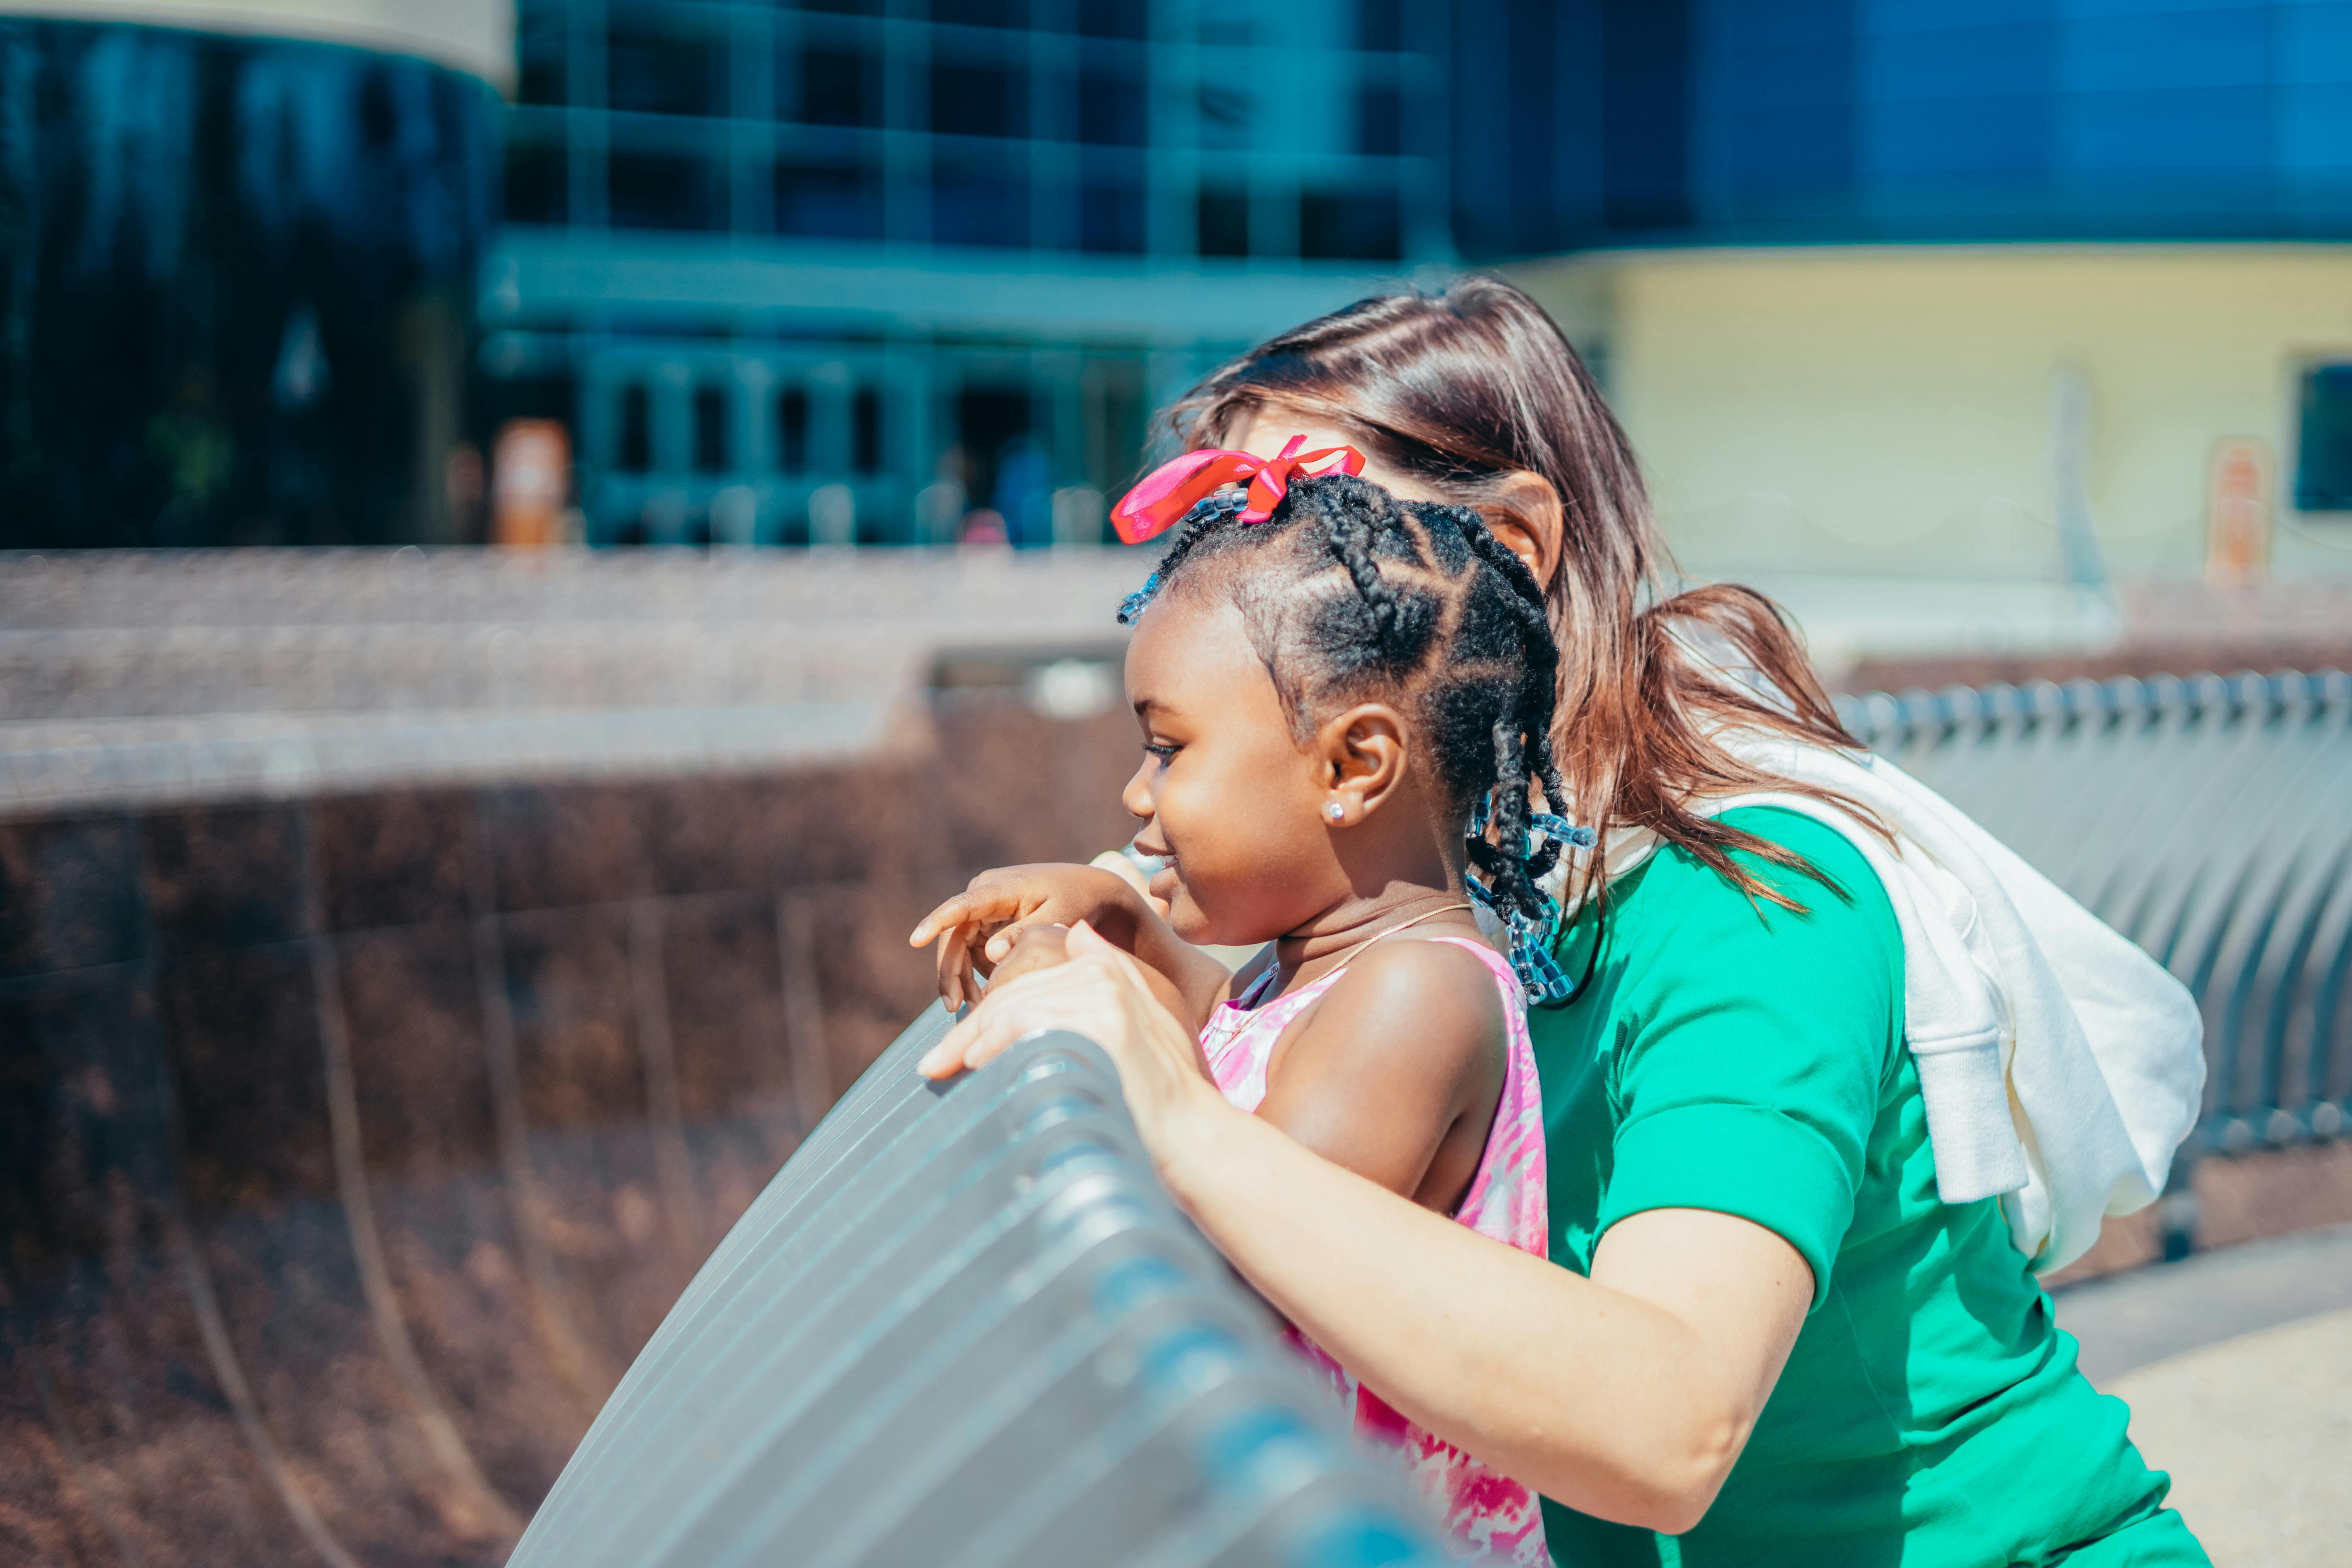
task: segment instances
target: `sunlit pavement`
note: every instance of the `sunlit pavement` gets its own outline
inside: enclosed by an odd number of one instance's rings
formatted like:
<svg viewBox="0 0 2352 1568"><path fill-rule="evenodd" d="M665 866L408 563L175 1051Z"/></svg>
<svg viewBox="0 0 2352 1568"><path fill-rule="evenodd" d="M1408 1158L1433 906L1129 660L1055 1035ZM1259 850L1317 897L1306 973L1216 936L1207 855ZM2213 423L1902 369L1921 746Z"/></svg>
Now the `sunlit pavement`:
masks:
<svg viewBox="0 0 2352 1568"><path fill-rule="evenodd" d="M2084 1366L2099 1386L2130 1404L2132 1437L2151 1464L2172 1474L2174 1502L2221 1568L2340 1568L2352 1562L2352 1226L2246 1245L2075 1289L2059 1297L2060 1321L2084 1342Z"/></svg>

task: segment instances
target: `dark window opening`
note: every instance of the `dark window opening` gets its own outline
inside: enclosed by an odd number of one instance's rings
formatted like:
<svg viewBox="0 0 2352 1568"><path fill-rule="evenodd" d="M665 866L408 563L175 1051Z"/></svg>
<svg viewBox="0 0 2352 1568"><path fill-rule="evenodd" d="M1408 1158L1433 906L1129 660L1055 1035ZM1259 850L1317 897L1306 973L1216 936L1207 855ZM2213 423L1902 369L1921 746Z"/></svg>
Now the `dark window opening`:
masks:
<svg viewBox="0 0 2352 1568"><path fill-rule="evenodd" d="M955 400L958 437L964 460L964 480L971 505L999 507L1013 497L1000 495L1003 461L1027 444L1033 423L1033 401L1026 386L999 384L967 386L960 390ZM1008 528L1015 521L1008 517Z"/></svg>
<svg viewBox="0 0 2352 1568"><path fill-rule="evenodd" d="M631 384L621 392L618 448L614 467L621 472L644 473L652 468L651 402L649 390L644 384Z"/></svg>
<svg viewBox="0 0 2352 1568"><path fill-rule="evenodd" d="M726 113L725 53L710 41L656 34L614 31L608 45L607 103L613 110L661 114L709 116Z"/></svg>
<svg viewBox="0 0 2352 1568"><path fill-rule="evenodd" d="M528 104L563 104L565 100L563 16L526 9L519 20L517 42L518 66L517 101Z"/></svg>
<svg viewBox="0 0 2352 1568"><path fill-rule="evenodd" d="M562 148L511 141L507 147L504 184L504 214L509 221L531 224L562 224L567 220L567 164Z"/></svg>
<svg viewBox="0 0 2352 1568"><path fill-rule="evenodd" d="M1369 84L1360 89L1358 98L1357 145L1360 152L1367 155L1393 156L1402 152L1402 111L1401 94L1395 86L1387 84Z"/></svg>
<svg viewBox="0 0 2352 1568"><path fill-rule="evenodd" d="M930 130L940 134L995 137L1009 137L1025 133L1025 107L1022 74L1003 66L934 63L930 74Z"/></svg>
<svg viewBox="0 0 2352 1568"><path fill-rule="evenodd" d="M778 451L781 468L787 474L806 473L809 464L809 441L810 410L808 395L803 388L793 386L783 390L778 400Z"/></svg>
<svg viewBox="0 0 2352 1568"><path fill-rule="evenodd" d="M1077 103L1077 137L1083 142L1103 145L1141 146L1147 139L1148 110L1145 81L1140 73L1097 69L1085 72L1078 79Z"/></svg>
<svg viewBox="0 0 2352 1568"><path fill-rule="evenodd" d="M728 399L725 387L708 384L696 387L693 398L693 463L698 473L722 473L728 470Z"/></svg>
<svg viewBox="0 0 2352 1568"><path fill-rule="evenodd" d="M1402 48L1403 0L1357 0L1358 47L1367 51L1393 52Z"/></svg>
<svg viewBox="0 0 2352 1568"><path fill-rule="evenodd" d="M2352 512L2352 363L2314 365L2304 374L2301 391L2294 502L2298 510L2309 512Z"/></svg>
<svg viewBox="0 0 2352 1568"><path fill-rule="evenodd" d="M1300 196L1298 232L1299 254L1307 258L1382 261L1398 259L1402 253L1402 215L1399 201L1393 195L1361 193L1334 194L1306 193Z"/></svg>
<svg viewBox="0 0 2352 1568"><path fill-rule="evenodd" d="M615 227L678 230L712 230L725 227L723 189L717 167L708 159L673 154L614 152L608 156L609 219Z"/></svg>
<svg viewBox="0 0 2352 1568"><path fill-rule="evenodd" d="M881 124L881 98L877 64L873 56L856 51L812 48L802 51L797 60L798 119L804 123L871 128Z"/></svg>
<svg viewBox="0 0 2352 1568"><path fill-rule="evenodd" d="M1026 183L1006 169L943 161L936 166L932 195L932 239L939 244L1009 247L1028 244Z"/></svg>
<svg viewBox="0 0 2352 1568"><path fill-rule="evenodd" d="M1139 40L1146 36L1148 7L1141 0L1078 0L1076 10L1077 31L1085 36Z"/></svg>
<svg viewBox="0 0 2352 1568"><path fill-rule="evenodd" d="M930 14L933 21L951 25L1006 28L1024 26L1022 0L932 0ZM1136 5L1141 0L1129 0Z"/></svg>
<svg viewBox="0 0 2352 1568"><path fill-rule="evenodd" d="M774 203L778 233L795 236L843 239L879 239L884 230L881 181L873 167L859 163L784 164L776 170Z"/></svg>
<svg viewBox="0 0 2352 1568"><path fill-rule="evenodd" d="M883 465L883 417L882 400L877 389L867 387L857 390L852 403L852 469L859 475L873 475L881 471Z"/></svg>
<svg viewBox="0 0 2352 1568"><path fill-rule="evenodd" d="M565 101L562 67L567 47L568 16L565 10L528 4L518 7L515 16L515 43L518 64L517 102L535 104L560 104Z"/></svg>
<svg viewBox="0 0 2352 1568"><path fill-rule="evenodd" d="M1197 252L1203 257L1245 257L1250 254L1247 194L1240 191L1204 189L1199 192Z"/></svg>
<svg viewBox="0 0 2352 1568"><path fill-rule="evenodd" d="M1144 192L1138 185L1091 184L1081 188L1079 195L1079 246L1087 252L1140 254L1146 247L1146 214Z"/></svg>

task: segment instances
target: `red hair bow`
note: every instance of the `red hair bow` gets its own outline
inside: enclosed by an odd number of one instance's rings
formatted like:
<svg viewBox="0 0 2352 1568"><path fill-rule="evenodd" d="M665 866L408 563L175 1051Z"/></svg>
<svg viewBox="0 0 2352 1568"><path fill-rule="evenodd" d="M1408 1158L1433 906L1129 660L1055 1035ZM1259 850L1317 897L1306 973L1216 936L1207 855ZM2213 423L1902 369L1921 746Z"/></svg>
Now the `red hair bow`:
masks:
<svg viewBox="0 0 2352 1568"><path fill-rule="evenodd" d="M1110 511L1118 538L1130 544L1142 542L1175 525L1200 501L1225 486L1248 481L1248 491L1239 521L1247 525L1265 521L1286 493L1291 479L1361 473L1365 458L1356 448L1347 445L1301 454L1305 436L1294 436L1276 457L1265 460L1242 451L1210 448L1190 451L1154 469L1129 491Z"/></svg>

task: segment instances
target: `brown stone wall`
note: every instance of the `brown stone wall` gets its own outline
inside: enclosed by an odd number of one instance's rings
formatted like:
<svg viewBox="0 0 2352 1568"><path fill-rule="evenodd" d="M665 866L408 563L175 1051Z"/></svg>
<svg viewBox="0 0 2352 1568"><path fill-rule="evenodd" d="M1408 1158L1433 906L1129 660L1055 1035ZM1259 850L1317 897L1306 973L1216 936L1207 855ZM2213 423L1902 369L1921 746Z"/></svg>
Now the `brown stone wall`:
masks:
<svg viewBox="0 0 2352 1568"><path fill-rule="evenodd" d="M1116 798L1131 762L1131 721L1049 721L1010 699L975 696L940 708L929 743L891 759L798 773L375 794L0 822L0 1561L65 1564L490 1563L499 1562L601 1403L703 1258L828 1104L929 998L929 959L904 945L919 913L980 868L1010 860L1091 856L1132 830Z"/></svg>

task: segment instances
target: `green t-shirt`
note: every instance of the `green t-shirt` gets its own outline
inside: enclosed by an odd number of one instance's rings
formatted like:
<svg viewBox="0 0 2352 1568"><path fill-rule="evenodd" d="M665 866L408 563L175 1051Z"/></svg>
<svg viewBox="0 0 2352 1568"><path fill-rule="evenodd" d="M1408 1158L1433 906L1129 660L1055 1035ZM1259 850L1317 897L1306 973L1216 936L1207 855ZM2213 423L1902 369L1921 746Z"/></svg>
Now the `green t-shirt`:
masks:
<svg viewBox="0 0 2352 1568"><path fill-rule="evenodd" d="M1796 852L1844 890L1747 856L1741 860L1808 912L1749 899L1684 851L1663 850L1613 887L1591 987L1575 1004L1530 1015L1546 1115L1552 1260L1582 1274L1609 1226L1644 1210L1683 1206L1739 1215L1782 1236L1812 1268L1815 1301L1778 1384L1718 1499L1699 1526L1679 1538L1601 1521L1545 1500L1546 1532L1556 1561L1580 1568L1631 1564L1925 1567L2044 1563L2135 1523L2131 1562L2202 1563L2178 1515L2159 1511L2168 1483L2126 1442L2126 1407L2086 1383L1994 1199L1949 1207L1938 1200L1918 1080L1904 1044L1901 937L1883 889L1861 855L1832 829L1788 811L1757 807L1724 819ZM1564 931L1559 957L1570 976L1582 973L1596 928L1589 908Z"/></svg>

